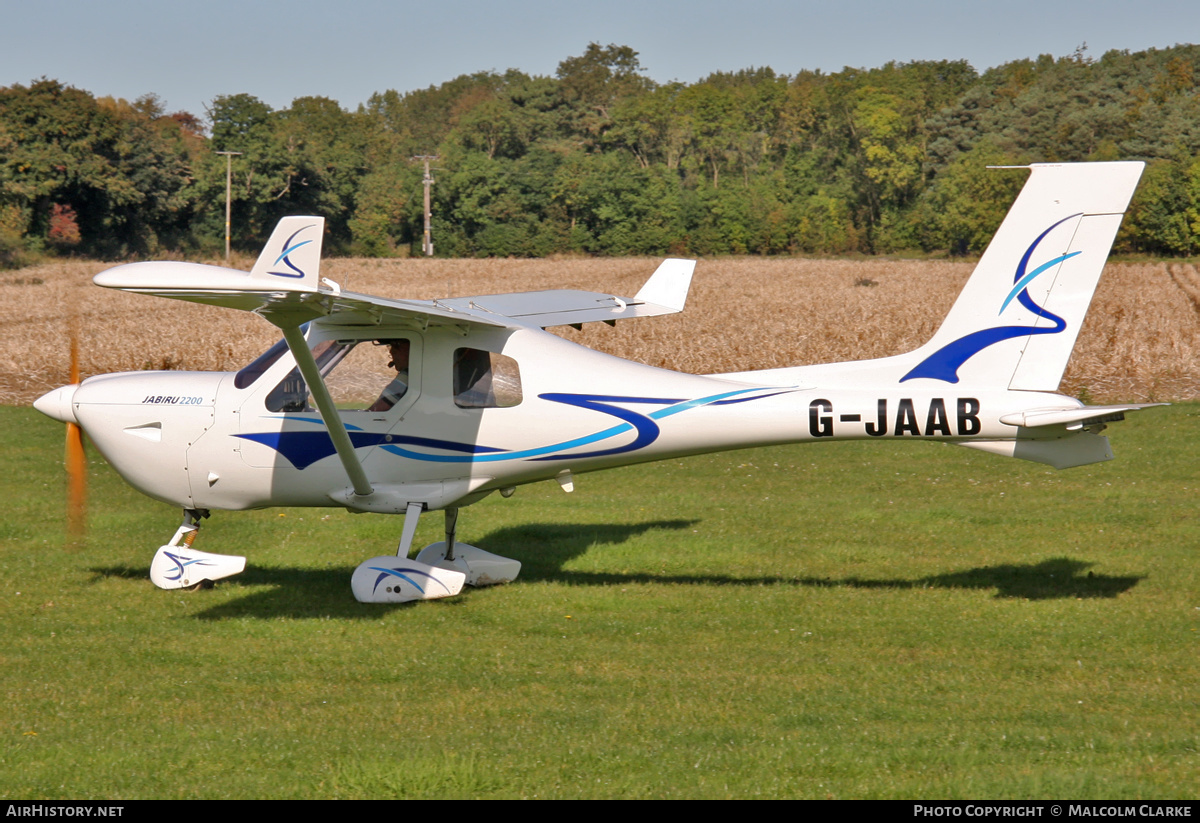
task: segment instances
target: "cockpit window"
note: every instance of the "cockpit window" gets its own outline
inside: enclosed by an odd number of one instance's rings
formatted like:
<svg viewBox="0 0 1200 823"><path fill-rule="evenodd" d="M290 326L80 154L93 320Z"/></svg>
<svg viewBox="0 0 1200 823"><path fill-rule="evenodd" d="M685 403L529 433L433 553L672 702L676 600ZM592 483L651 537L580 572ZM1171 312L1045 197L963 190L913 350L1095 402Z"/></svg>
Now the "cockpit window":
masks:
<svg viewBox="0 0 1200 823"><path fill-rule="evenodd" d="M461 408L504 408L519 405L522 399L521 379L516 361L509 356L471 348L460 348L455 351L453 383L455 404Z"/></svg>
<svg viewBox="0 0 1200 823"><path fill-rule="evenodd" d="M267 396L266 406L269 411L278 412L293 412L310 410L314 408L306 383L300 372L299 368L295 366ZM354 343L342 341L326 341L318 343L311 348L319 370L323 377Z"/></svg>
<svg viewBox="0 0 1200 823"><path fill-rule="evenodd" d="M236 388L241 389L249 387L264 373L274 365L288 348L285 339L280 339L265 352L238 372L235 377L234 384ZM301 325L301 331L307 336L308 324Z"/></svg>
<svg viewBox="0 0 1200 823"><path fill-rule="evenodd" d="M392 339L323 341L313 346L313 354L323 379L336 406L340 409L379 412L390 410L397 402L408 394L410 381L409 360L412 344L406 337ZM316 407L305 381L296 367L269 394L266 401L267 410L277 412L309 411Z"/></svg>
<svg viewBox="0 0 1200 823"><path fill-rule="evenodd" d="M389 381L378 394L377 398L365 409L369 411L387 411L406 395L409 387L410 373L411 342L405 338L375 341L376 345L385 347L388 355L387 365ZM352 380L357 383L352 389L347 385L347 390L358 398L367 399L374 393L378 383L375 371L368 371L360 368ZM373 359L370 365L374 366L378 363ZM342 370L349 377L348 370Z"/></svg>

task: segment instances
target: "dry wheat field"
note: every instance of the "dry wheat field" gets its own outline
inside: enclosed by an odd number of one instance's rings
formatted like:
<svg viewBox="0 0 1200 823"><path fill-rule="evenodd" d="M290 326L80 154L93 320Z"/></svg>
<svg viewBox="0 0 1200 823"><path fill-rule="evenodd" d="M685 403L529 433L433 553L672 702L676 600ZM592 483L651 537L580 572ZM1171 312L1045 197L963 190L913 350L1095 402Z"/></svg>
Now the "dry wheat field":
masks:
<svg viewBox="0 0 1200 823"><path fill-rule="evenodd" d="M556 330L565 337L604 352L675 370L706 373L880 357L913 349L934 333L972 269L973 262L775 258L720 258L699 261L687 310L679 315L621 323L615 329L602 324ZM90 278L107 264L67 261L0 273L0 404L27 404L45 391L68 382L70 325L78 322L81 375L141 369L234 370L249 362L279 336L267 322L239 312L111 291L92 286ZM1200 399L1200 272L1191 264L1109 263L1060 389L1094 403ZM322 272L348 290L400 298L431 298L555 288L577 288L632 296L659 262L652 258L534 260L329 259ZM249 268L253 260L242 259L238 267Z"/></svg>

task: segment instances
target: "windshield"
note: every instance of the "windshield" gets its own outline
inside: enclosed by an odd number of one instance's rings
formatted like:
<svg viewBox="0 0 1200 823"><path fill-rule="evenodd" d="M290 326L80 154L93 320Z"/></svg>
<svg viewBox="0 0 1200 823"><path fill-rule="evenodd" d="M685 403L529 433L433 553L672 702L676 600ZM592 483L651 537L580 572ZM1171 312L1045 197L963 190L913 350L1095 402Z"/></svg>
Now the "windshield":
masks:
<svg viewBox="0 0 1200 823"><path fill-rule="evenodd" d="M265 352L249 364L236 373L234 383L235 387L240 389L249 387L264 373L274 365L287 349L286 340L280 339ZM309 324L301 325L301 331L307 336Z"/></svg>

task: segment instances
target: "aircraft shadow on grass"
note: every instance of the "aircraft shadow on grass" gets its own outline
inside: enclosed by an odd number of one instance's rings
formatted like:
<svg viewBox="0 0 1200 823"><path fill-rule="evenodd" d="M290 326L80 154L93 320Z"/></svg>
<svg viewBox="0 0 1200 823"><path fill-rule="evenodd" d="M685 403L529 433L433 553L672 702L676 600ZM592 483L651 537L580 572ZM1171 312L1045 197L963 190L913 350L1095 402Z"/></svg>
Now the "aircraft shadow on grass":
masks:
<svg viewBox="0 0 1200 823"><path fill-rule="evenodd" d="M1122 576L1100 575L1088 570L1094 563L1066 558L1054 558L1034 564L1006 564L982 567L912 580L847 578L843 579L804 579L796 581L803 585L865 588L919 589L928 588L997 589L995 598L1012 598L1033 600L1075 598L1114 598L1136 586L1145 576Z"/></svg>
<svg viewBox="0 0 1200 823"><path fill-rule="evenodd" d="M617 545L651 530L681 530L698 521L672 520L623 525L607 524L532 524L497 530L481 541L482 547L523 558L521 581L565 582L574 585L610 586L630 583L729 586L763 586L776 585L823 588L899 589L995 589L995 597L1034 600L1074 598L1113 598L1137 585L1145 576L1111 576L1087 571L1094 563L1067 558L1055 558L1031 564L1003 564L911 579L892 578L693 575L577 571L564 569L569 561L603 545ZM379 604L370 609L344 598L346 567L333 566L322 570L272 567L251 567L235 581L220 582L220 587L271 587L196 614L198 619L211 620L248 617L271 618L302 618L333 617L376 619ZM91 569L98 579L106 576L145 581L145 569L120 566ZM439 607L455 607L482 590L467 590L457 599L443 601ZM423 608L418 603L392 604L388 608Z"/></svg>
<svg viewBox="0 0 1200 823"><path fill-rule="evenodd" d="M628 583L645 583L701 585L789 585L820 588L831 587L895 589L950 588L965 589L996 589L996 598L1016 598L1032 600L1071 598L1112 598L1134 587L1145 576L1121 576L1099 575L1087 570L1095 563L1067 558L1054 558L1034 564L1007 564L988 566L909 580L893 578L888 579L772 576L746 577L718 575L674 575L647 573L630 574L563 570L566 561L600 542L623 542L596 539L605 530L619 527L597 526L586 535L587 539L575 546L571 541L576 526L540 525L506 529L489 536L489 541L508 548L515 554L519 547L533 543L550 547L549 551L539 553L537 560L529 560L522 571L522 580L568 581L574 585L610 585ZM661 528L669 524L651 523L650 528ZM675 527L682 528L692 524L684 522Z"/></svg>

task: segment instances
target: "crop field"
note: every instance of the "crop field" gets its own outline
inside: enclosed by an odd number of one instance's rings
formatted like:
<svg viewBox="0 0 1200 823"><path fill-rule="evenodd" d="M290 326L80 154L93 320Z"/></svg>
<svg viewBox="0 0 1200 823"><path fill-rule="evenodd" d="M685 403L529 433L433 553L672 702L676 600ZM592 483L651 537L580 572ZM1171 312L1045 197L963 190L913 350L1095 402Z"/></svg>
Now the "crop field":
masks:
<svg viewBox="0 0 1200 823"><path fill-rule="evenodd" d="M0 543L0 796L12 798L1001 798L1198 799L1200 766L1200 405L1192 401L1141 412L1109 428L1115 461L1063 471L942 444L857 442L769 448L676 460L581 476L569 496L552 482L523 487L508 501L493 496L461 512L461 539L524 563L518 582L437 602L387 606L355 603L348 582L357 563L395 547L400 519L331 510L280 509L213 514L196 546L249 557L247 571L206 591L162 592L148 581L149 558L177 527L180 512L137 494L91 450L88 529L81 538L66 534L61 427L22 404L66 380L68 327L77 306L84 374L143 368L236 369L276 339L268 323L237 313L105 291L85 284L100 265L62 264L0 275ZM686 371L706 372L887 355L918 346L937 326L971 268L959 262L754 260L701 261L688 310L681 315L562 333L597 348ZM1063 386L1092 400L1196 400L1199 276L1192 266L1110 264ZM414 298L569 286L632 295L656 260L328 261L325 273L347 289ZM440 540L440 517L424 517L414 545Z"/></svg>
<svg viewBox="0 0 1200 823"><path fill-rule="evenodd" d="M723 258L699 262L687 309L680 315L558 332L596 349L655 365L697 374L879 357L911 350L926 341L938 327L973 267L971 262L933 261ZM104 264L66 262L0 274L0 403L23 404L68 380L69 324L79 322L82 375L152 368L231 370L245 365L279 337L268 323L233 311L109 291L92 286L89 280ZM1171 401L1200 398L1200 273L1193 264L1115 264L1108 265L1064 379L1063 391L1093 402ZM649 258L511 260L329 259L322 272L349 290L385 296L423 299L551 288L580 288L632 297L660 261ZM254 261L237 261L247 269Z"/></svg>

